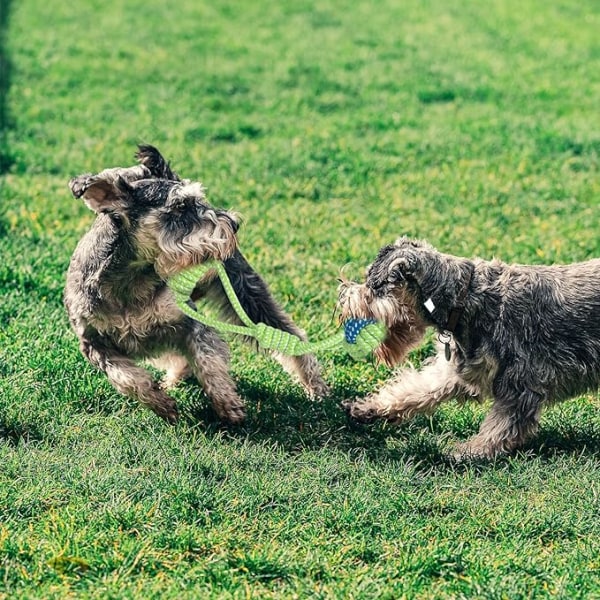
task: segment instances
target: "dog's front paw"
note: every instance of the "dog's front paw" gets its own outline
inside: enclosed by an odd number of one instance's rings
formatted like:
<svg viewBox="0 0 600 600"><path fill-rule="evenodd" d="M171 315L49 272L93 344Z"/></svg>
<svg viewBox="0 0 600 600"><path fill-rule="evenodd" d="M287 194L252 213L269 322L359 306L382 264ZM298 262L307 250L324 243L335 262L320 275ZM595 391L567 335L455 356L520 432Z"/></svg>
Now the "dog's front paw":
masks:
<svg viewBox="0 0 600 600"><path fill-rule="evenodd" d="M371 423L379 418L380 415L376 408L371 402L367 401L346 400L342 402L342 407L347 414L353 419L361 423Z"/></svg>
<svg viewBox="0 0 600 600"><path fill-rule="evenodd" d="M161 402L150 406L151 410L158 416L160 417L168 423L172 425L176 424L179 418L179 413L176 401L165 394L162 397Z"/></svg>
<svg viewBox="0 0 600 600"><path fill-rule="evenodd" d="M221 406L213 405L218 416L223 422L232 425L238 425L244 422L247 416L246 409L242 401L237 402L229 402L226 406L220 405Z"/></svg>

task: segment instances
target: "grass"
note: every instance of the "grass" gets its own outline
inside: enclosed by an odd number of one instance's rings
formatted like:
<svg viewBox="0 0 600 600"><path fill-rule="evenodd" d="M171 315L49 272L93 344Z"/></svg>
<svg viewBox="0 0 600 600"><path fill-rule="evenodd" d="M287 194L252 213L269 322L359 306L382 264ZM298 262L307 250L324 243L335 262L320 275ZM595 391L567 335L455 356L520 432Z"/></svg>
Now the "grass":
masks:
<svg viewBox="0 0 600 600"><path fill-rule="evenodd" d="M454 465L445 458L448 447L476 431L487 407L446 405L436 415L396 428L381 424L363 428L347 422L338 402L377 388L390 371L333 354L321 357L333 396L319 404L309 403L272 362L233 342L233 372L250 409L248 423L237 429L220 428L197 387L189 382L176 392L184 418L172 429L115 392L80 356L61 304L64 274L72 250L93 216L69 196L66 183L72 175L130 163L136 142L155 143L183 175L203 180L214 204L236 209L245 217L241 247L291 314L317 340L335 328L331 318L340 266L358 276L380 247L402 233L420 236L451 253L534 263L567 262L600 255L599 105L600 11L592 0L500 2L299 0L280 3L110 0L66 4L57 0L0 0L0 453L0 598L600 598L600 435L599 396L595 392L545 412L539 433L523 452L490 464ZM417 364L431 349L427 344L411 358Z"/></svg>

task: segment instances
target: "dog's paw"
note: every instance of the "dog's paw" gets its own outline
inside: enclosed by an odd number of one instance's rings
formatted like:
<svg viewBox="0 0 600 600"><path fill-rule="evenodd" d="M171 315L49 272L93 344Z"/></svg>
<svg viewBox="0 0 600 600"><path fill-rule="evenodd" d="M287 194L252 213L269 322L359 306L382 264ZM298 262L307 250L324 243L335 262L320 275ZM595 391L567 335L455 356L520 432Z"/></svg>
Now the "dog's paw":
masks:
<svg viewBox="0 0 600 600"><path fill-rule="evenodd" d="M215 406L215 409L220 419L225 423L232 425L238 425L244 422L247 416L246 409L243 403L239 402L240 403L232 403L225 407L219 407Z"/></svg>
<svg viewBox="0 0 600 600"><path fill-rule="evenodd" d="M466 441L455 445L451 453L451 457L455 462L460 463L480 461L491 460L502 452L492 447L486 446L468 441Z"/></svg>
<svg viewBox="0 0 600 600"><path fill-rule="evenodd" d="M375 407L370 402L366 401L344 400L341 405L346 414L357 422L364 423L371 423L380 417Z"/></svg>
<svg viewBox="0 0 600 600"><path fill-rule="evenodd" d="M164 399L161 403L151 407L151 408L156 415L160 417L169 424L174 425L178 422L179 417L179 413L176 402L175 400L165 395Z"/></svg>

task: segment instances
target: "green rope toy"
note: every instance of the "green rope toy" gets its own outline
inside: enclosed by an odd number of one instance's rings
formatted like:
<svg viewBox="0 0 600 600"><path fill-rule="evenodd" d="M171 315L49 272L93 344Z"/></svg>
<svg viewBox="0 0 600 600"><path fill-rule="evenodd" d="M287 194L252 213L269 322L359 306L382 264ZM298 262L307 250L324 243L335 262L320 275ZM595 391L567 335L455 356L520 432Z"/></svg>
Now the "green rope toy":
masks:
<svg viewBox="0 0 600 600"><path fill-rule="evenodd" d="M322 341L313 343L301 340L297 336L262 323L253 323L244 310L235 293L223 264L217 261L211 261L187 269L170 278L167 285L173 293L178 307L188 316L223 333L232 333L255 338L262 348L279 352L283 354L293 356L329 350L343 349L354 359L362 359L383 342L386 336L385 326L373 319L350 319L344 325L344 329ZM231 324L200 314L190 296L197 283L210 269L215 269L231 304L244 326Z"/></svg>

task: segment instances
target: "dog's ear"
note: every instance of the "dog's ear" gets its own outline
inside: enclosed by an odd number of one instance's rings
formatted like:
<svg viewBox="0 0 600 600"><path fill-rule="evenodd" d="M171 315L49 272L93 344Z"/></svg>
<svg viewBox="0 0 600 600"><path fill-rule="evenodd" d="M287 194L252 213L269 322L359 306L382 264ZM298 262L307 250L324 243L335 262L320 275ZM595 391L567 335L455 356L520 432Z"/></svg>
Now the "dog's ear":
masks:
<svg viewBox="0 0 600 600"><path fill-rule="evenodd" d="M143 165L148 168L152 176L152 177L174 181L181 181L180 177L173 171L172 171L168 162L164 158L157 148L148 144L140 144L136 153L136 159Z"/></svg>
<svg viewBox="0 0 600 600"><path fill-rule="evenodd" d="M416 268L414 257L410 254L404 253L401 255L394 256L387 265L388 279L391 282L401 284L408 280L412 279L415 274Z"/></svg>
<svg viewBox="0 0 600 600"><path fill-rule="evenodd" d="M406 236L402 236L394 242L393 246L397 248L407 248L424 249L428 249L430 250L434 248L427 241L414 238L410 238Z"/></svg>
<svg viewBox="0 0 600 600"><path fill-rule="evenodd" d="M456 326L456 319L460 316L460 312L468 302L468 292L474 268L472 262L466 259L443 254L431 255L425 253L422 259L422 267L415 276L414 280L420 291L422 305L430 319L440 328L453 330Z"/></svg>
<svg viewBox="0 0 600 600"><path fill-rule="evenodd" d="M414 248L396 244L386 246L380 250L374 262L368 267L366 280L368 286L374 289L382 288L387 285L402 285L408 280L412 279L417 269L418 265Z"/></svg>
<svg viewBox="0 0 600 600"><path fill-rule="evenodd" d="M83 175L70 180L69 186L74 197L79 198L83 198L87 206L96 213L119 213L123 212L127 205L127 201L131 192L131 187L127 181L120 176L112 177L103 177L102 174L97 176L87 175Z"/></svg>
<svg viewBox="0 0 600 600"><path fill-rule="evenodd" d="M426 277L427 261L432 254L437 254L435 248L425 241L406 237L400 237L392 246L388 246L387 267L390 280L400 283L406 280L413 280L418 284L425 275Z"/></svg>

